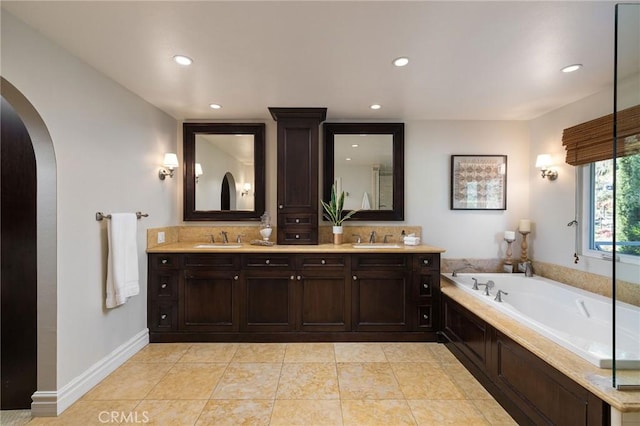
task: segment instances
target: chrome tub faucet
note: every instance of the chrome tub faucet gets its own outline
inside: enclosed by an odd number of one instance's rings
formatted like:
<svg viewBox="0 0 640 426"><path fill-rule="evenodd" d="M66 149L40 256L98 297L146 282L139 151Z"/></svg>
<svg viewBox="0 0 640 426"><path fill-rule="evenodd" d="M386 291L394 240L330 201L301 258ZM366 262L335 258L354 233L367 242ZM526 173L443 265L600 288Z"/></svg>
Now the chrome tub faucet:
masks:
<svg viewBox="0 0 640 426"><path fill-rule="evenodd" d="M499 302L503 302L502 297L502 295L506 295L510 294L506 292L499 289L494 299L495 301Z"/></svg>
<svg viewBox="0 0 640 426"><path fill-rule="evenodd" d="M465 262L465 265L461 267L457 268L452 271L452 275L453 277L457 277L458 272L459 272L466 269L473 268L473 266L471 263L467 262Z"/></svg>

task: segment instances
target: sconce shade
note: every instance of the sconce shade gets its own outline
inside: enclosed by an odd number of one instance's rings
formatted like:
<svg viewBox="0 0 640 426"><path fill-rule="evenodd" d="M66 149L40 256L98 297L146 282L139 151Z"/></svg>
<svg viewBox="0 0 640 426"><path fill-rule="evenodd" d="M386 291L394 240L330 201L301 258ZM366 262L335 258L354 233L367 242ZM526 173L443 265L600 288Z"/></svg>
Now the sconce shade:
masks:
<svg viewBox="0 0 640 426"><path fill-rule="evenodd" d="M195 163L195 176L198 177L202 175L203 175L203 171L202 167L200 163Z"/></svg>
<svg viewBox="0 0 640 426"><path fill-rule="evenodd" d="M164 159L163 164L164 166L170 169L177 168L179 164L178 161L177 155L174 153L165 153L164 155Z"/></svg>
<svg viewBox="0 0 640 426"><path fill-rule="evenodd" d="M548 169L550 165L551 166L552 162L551 157L549 154L541 154L537 156L535 167L537 168L544 169Z"/></svg>
<svg viewBox="0 0 640 426"><path fill-rule="evenodd" d="M251 183L247 182L248 183L244 183L243 188L243 190L247 192L251 190Z"/></svg>

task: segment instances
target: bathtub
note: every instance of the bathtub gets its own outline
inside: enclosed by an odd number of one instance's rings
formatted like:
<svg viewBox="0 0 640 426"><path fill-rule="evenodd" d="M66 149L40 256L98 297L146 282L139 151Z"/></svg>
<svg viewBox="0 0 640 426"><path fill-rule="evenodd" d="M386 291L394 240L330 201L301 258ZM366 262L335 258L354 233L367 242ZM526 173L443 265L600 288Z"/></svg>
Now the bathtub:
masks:
<svg viewBox="0 0 640 426"><path fill-rule="evenodd" d="M458 273L456 277L444 272L442 276L466 292L557 343L600 368L612 368L612 300L608 298L541 277L526 277L522 274ZM617 335L616 369L640 369L640 308L618 301L616 312ZM496 286L491 290L491 296L484 296L484 287L474 291L472 278L476 278L480 284L493 280ZM494 301L495 295L499 289L509 294L502 296L502 302Z"/></svg>

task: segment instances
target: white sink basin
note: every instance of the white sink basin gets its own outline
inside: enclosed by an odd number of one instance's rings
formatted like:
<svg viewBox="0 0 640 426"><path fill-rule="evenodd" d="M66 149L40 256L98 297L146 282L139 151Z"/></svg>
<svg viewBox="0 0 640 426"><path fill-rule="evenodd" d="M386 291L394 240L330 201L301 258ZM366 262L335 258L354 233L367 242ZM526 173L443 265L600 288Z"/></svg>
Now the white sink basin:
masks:
<svg viewBox="0 0 640 426"><path fill-rule="evenodd" d="M393 243L354 243L353 246L355 248L376 249L390 249L388 248L398 249L402 247L401 245Z"/></svg>
<svg viewBox="0 0 640 426"><path fill-rule="evenodd" d="M210 249L228 249L239 248L243 246L241 244L219 243L209 243L207 244L201 244L195 245L195 248Z"/></svg>

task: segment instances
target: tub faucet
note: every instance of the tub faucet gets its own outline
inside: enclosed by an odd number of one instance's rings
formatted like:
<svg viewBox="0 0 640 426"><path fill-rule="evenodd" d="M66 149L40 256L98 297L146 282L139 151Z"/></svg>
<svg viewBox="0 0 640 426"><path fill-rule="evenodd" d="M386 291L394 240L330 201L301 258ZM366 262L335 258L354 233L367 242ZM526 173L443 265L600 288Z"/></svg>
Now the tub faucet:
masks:
<svg viewBox="0 0 640 426"><path fill-rule="evenodd" d="M494 299L495 301L499 302L503 302L502 297L502 295L506 295L510 294L501 290L498 290L498 291Z"/></svg>
<svg viewBox="0 0 640 426"><path fill-rule="evenodd" d="M225 244L229 242L228 237L228 232L224 231L221 231L220 233L221 237L222 235L223 243L226 243Z"/></svg>
<svg viewBox="0 0 640 426"><path fill-rule="evenodd" d="M486 283L479 283L478 286L485 286L485 288L484 295L489 296L491 295L489 291L489 290L495 286L495 285L494 281L490 280Z"/></svg>
<svg viewBox="0 0 640 426"><path fill-rule="evenodd" d="M369 237L369 243L375 243L376 236L376 232L373 230L372 230Z"/></svg>
<svg viewBox="0 0 640 426"><path fill-rule="evenodd" d="M474 283L472 287L473 290L479 290L478 284L478 280L476 278L472 278L472 279Z"/></svg>
<svg viewBox="0 0 640 426"><path fill-rule="evenodd" d="M457 276L458 272L459 272L465 269L472 268L473 268L473 265L467 262L466 261L465 265L459 268L454 269L452 272L452 276L455 277Z"/></svg>
<svg viewBox="0 0 640 426"><path fill-rule="evenodd" d="M533 275L533 270L532 265L530 261L528 261L524 263L525 268L524 275L525 273L525 277L532 277Z"/></svg>

